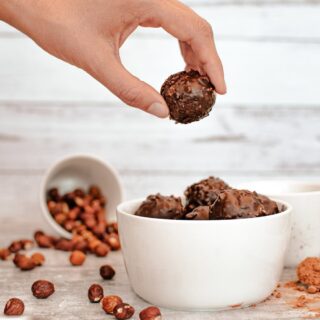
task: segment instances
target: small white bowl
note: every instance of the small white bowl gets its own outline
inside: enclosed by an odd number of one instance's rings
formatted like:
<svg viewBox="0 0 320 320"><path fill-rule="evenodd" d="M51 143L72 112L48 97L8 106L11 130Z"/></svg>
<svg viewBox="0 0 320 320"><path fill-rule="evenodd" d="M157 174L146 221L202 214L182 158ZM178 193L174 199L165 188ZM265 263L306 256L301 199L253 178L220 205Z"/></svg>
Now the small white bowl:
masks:
<svg viewBox="0 0 320 320"><path fill-rule="evenodd" d="M282 273L284 257L291 230L290 218L291 206L282 201L277 204L287 208L284 212L270 216L246 219L197 221L155 219L135 216L134 213L143 200L139 199L122 203L118 206L117 210L120 238L126 268L132 288L141 297L151 303L163 307L185 310L219 310L247 306L261 301L268 297L276 287Z"/></svg>
<svg viewBox="0 0 320 320"><path fill-rule="evenodd" d="M285 260L285 266L290 267L294 267L305 258L309 256L320 256L320 182L283 180L267 180L263 181L254 181L243 183L238 187L256 191L263 194L288 202L292 205L292 234Z"/></svg>
<svg viewBox="0 0 320 320"><path fill-rule="evenodd" d="M95 185L99 186L103 194L107 198L106 214L108 220L116 220L116 206L123 201L123 188L118 173L111 165L100 159L94 156L88 155L73 155L61 159L50 167L45 174L41 185L40 196L40 201L42 212L48 222L59 235L69 239L72 235L59 225L55 221L48 210L47 205L47 192L50 188L57 187L61 194L72 191L77 188L87 189L91 185Z"/></svg>

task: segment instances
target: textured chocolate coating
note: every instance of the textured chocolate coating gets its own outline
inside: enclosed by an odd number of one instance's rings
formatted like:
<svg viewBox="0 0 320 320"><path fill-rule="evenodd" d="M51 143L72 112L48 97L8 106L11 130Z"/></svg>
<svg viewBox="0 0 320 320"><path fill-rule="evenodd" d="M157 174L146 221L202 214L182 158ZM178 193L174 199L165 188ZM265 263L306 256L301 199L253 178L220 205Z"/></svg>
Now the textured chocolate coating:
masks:
<svg viewBox="0 0 320 320"><path fill-rule="evenodd" d="M146 200L142 202L142 203L135 213L135 215L146 217L164 219L179 219L183 217L183 206L180 197L168 196L163 196L159 193L155 195L149 195Z"/></svg>
<svg viewBox="0 0 320 320"><path fill-rule="evenodd" d="M161 94L165 100L170 110L170 118L179 123L187 124L201 119L208 116L215 102L216 96L215 97L214 87L207 76L203 76L197 71L192 70L188 72L184 71L171 75L164 83L161 88Z"/></svg>
<svg viewBox="0 0 320 320"><path fill-rule="evenodd" d="M227 184L222 180L218 178L212 176L202 180L188 187L185 192L186 200L187 201L186 210L188 212L192 211L195 208L199 206L205 206L212 205L216 200L220 191L226 189L230 188L228 184Z"/></svg>
<svg viewBox="0 0 320 320"><path fill-rule="evenodd" d="M258 217L262 216L271 215L279 212L277 204L273 201L264 196L259 195L255 192L251 192L246 190L227 189L220 192L217 200L212 206L212 215L213 219L226 219L247 218Z"/></svg>

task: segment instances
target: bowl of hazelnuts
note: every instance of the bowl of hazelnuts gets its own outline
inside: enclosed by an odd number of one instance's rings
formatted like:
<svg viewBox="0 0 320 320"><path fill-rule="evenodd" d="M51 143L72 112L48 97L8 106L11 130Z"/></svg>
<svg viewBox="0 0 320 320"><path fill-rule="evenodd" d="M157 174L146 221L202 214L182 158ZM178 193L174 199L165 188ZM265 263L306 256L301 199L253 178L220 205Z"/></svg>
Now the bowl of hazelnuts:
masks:
<svg viewBox="0 0 320 320"><path fill-rule="evenodd" d="M116 206L123 201L123 189L120 178L116 170L112 166L101 159L90 155L72 155L58 161L49 168L45 174L41 185L40 198L41 208L45 218L56 232L64 238L71 239L73 234L81 232L87 231L94 236L100 238L108 233L108 227L112 228L112 222L116 220Z"/></svg>
<svg viewBox="0 0 320 320"><path fill-rule="evenodd" d="M146 199L140 199L124 202L118 206L117 211L120 240L127 272L133 290L142 298L153 304L164 307L185 310L216 310L246 307L266 299L276 288L282 272L285 254L291 231L291 206L285 202L271 199L255 192L233 188L219 178L210 177L187 187L183 197L173 196L164 196L160 194L149 195Z"/></svg>

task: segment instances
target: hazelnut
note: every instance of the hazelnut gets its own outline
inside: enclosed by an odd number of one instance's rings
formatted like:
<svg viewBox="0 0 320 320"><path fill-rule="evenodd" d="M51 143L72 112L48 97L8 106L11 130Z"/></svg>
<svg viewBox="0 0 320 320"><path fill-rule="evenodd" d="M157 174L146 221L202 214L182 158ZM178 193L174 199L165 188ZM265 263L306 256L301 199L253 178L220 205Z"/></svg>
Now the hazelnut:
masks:
<svg viewBox="0 0 320 320"><path fill-rule="evenodd" d="M160 320L162 319L161 312L159 308L154 306L150 306L142 310L139 315L140 320Z"/></svg>
<svg viewBox="0 0 320 320"><path fill-rule="evenodd" d="M45 260L45 258L43 254L37 252L31 255L31 259L36 266L40 266L44 264Z"/></svg>
<svg viewBox="0 0 320 320"><path fill-rule="evenodd" d="M81 241L77 241L74 245L74 250L82 251L83 252L87 252L88 248L88 244L86 240L79 240Z"/></svg>
<svg viewBox="0 0 320 320"><path fill-rule="evenodd" d="M100 267L100 274L102 278L106 280L110 280L114 277L115 273L115 270L109 265L104 265Z"/></svg>
<svg viewBox="0 0 320 320"><path fill-rule="evenodd" d="M93 185L89 187L89 195L90 195L94 198L99 198L101 195L101 191L99 187L95 185Z"/></svg>
<svg viewBox="0 0 320 320"><path fill-rule="evenodd" d="M61 200L61 197L57 188L52 188L48 190L47 195L50 200L55 201L57 202Z"/></svg>
<svg viewBox="0 0 320 320"><path fill-rule="evenodd" d="M4 310L4 314L10 316L15 316L22 315L25 307L23 301L17 298L10 298L12 299L8 300L5 306Z"/></svg>
<svg viewBox="0 0 320 320"><path fill-rule="evenodd" d="M55 247L56 250L68 251L72 251L74 248L74 244L72 240L68 240L68 239L61 238L56 242Z"/></svg>
<svg viewBox="0 0 320 320"><path fill-rule="evenodd" d="M100 257L104 257L109 253L110 249L110 248L107 244L103 243L101 243L95 247L94 251L96 255L96 256Z"/></svg>
<svg viewBox="0 0 320 320"><path fill-rule="evenodd" d="M52 295L55 291L54 284L46 280L39 280L35 282L34 282L31 289L34 296L39 299L45 299Z"/></svg>
<svg viewBox="0 0 320 320"><path fill-rule="evenodd" d="M109 223L107 226L106 230L108 234L114 233L118 233L118 227L117 223L113 222L114 223Z"/></svg>
<svg viewBox="0 0 320 320"><path fill-rule="evenodd" d="M11 251L7 248L3 248L1 249L0 250L0 260L8 260L11 255Z"/></svg>
<svg viewBox="0 0 320 320"><path fill-rule="evenodd" d="M119 250L121 246L120 245L119 237L118 234L114 233L112 233L110 234L105 236L105 239L106 243L110 246L112 250Z"/></svg>
<svg viewBox="0 0 320 320"><path fill-rule="evenodd" d="M17 253L15 256L14 261L13 261L15 265L23 271L26 271L34 269L36 265L34 263L31 258L24 255L22 255Z"/></svg>
<svg viewBox="0 0 320 320"><path fill-rule="evenodd" d="M77 250L71 253L69 258L70 262L73 266L80 266L85 262L86 258L86 254L81 251Z"/></svg>
<svg viewBox="0 0 320 320"><path fill-rule="evenodd" d="M88 292L88 297L90 301L90 302L95 303L100 302L104 295L103 288L98 284L93 284L89 287Z"/></svg>
<svg viewBox="0 0 320 320"><path fill-rule="evenodd" d="M101 304L104 311L108 314L113 314L113 311L115 307L123 302L121 298L119 296L111 295L110 296L106 296L101 300Z"/></svg>
<svg viewBox="0 0 320 320"><path fill-rule="evenodd" d="M60 225L62 225L66 220L66 216L62 213L58 213L58 214L54 216L55 221Z"/></svg>
<svg viewBox="0 0 320 320"><path fill-rule="evenodd" d="M130 319L133 315L135 311L135 309L130 305L126 303L121 303L116 306L113 311L114 316L119 320L123 320Z"/></svg>
<svg viewBox="0 0 320 320"><path fill-rule="evenodd" d="M94 237L95 238L90 239L88 243L89 248L91 252L94 252L96 247L101 244L101 241L97 239Z"/></svg>
<svg viewBox="0 0 320 320"><path fill-rule="evenodd" d="M21 242L19 241L13 241L8 248L10 252L15 253L16 253L21 250L23 249L22 246Z"/></svg>
<svg viewBox="0 0 320 320"><path fill-rule="evenodd" d="M44 248L50 248L54 247L55 238L54 240L54 238L44 234L42 231L36 231L34 235L34 238L39 247Z"/></svg>
<svg viewBox="0 0 320 320"><path fill-rule="evenodd" d="M23 250L28 250L34 247L34 241L27 239L24 239L20 240L21 245Z"/></svg>

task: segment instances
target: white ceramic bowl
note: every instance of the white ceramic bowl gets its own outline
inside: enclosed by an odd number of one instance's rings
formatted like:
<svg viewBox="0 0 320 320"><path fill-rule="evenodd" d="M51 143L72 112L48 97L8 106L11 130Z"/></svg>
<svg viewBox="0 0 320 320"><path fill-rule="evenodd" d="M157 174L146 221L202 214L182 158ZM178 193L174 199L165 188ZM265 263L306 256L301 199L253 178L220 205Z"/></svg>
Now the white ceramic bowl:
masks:
<svg viewBox="0 0 320 320"><path fill-rule="evenodd" d="M265 217L231 220L191 221L155 219L135 216L134 213L141 203L141 199L122 203L117 209L120 237L125 264L132 288L139 296L151 303L163 307L185 310L218 310L231 308L235 306L244 307L261 301L271 294L280 278L282 272L284 257L291 231L290 218L291 207L287 203L278 202L286 206L286 210L279 214Z"/></svg>
<svg viewBox="0 0 320 320"><path fill-rule="evenodd" d="M320 183L304 181L268 180L263 181L249 182L245 184L241 184L239 187L257 191L258 192L287 202L292 205L292 234L285 260L285 265L289 267L294 267L305 258L309 256L320 256Z"/></svg>
<svg viewBox="0 0 320 320"><path fill-rule="evenodd" d="M73 155L64 158L55 163L52 167L48 169L44 176L41 186L40 195L40 200L42 212L49 223L56 232L63 237L70 238L71 234L59 225L55 221L49 212L47 207L46 196L48 190L53 187L57 187L62 194L67 192L72 191L76 188L82 188L86 189L91 185L96 185L100 187L102 192L107 198L106 214L108 220L116 220L116 206L123 201L123 188L118 174L112 166L99 158L89 155Z"/></svg>

